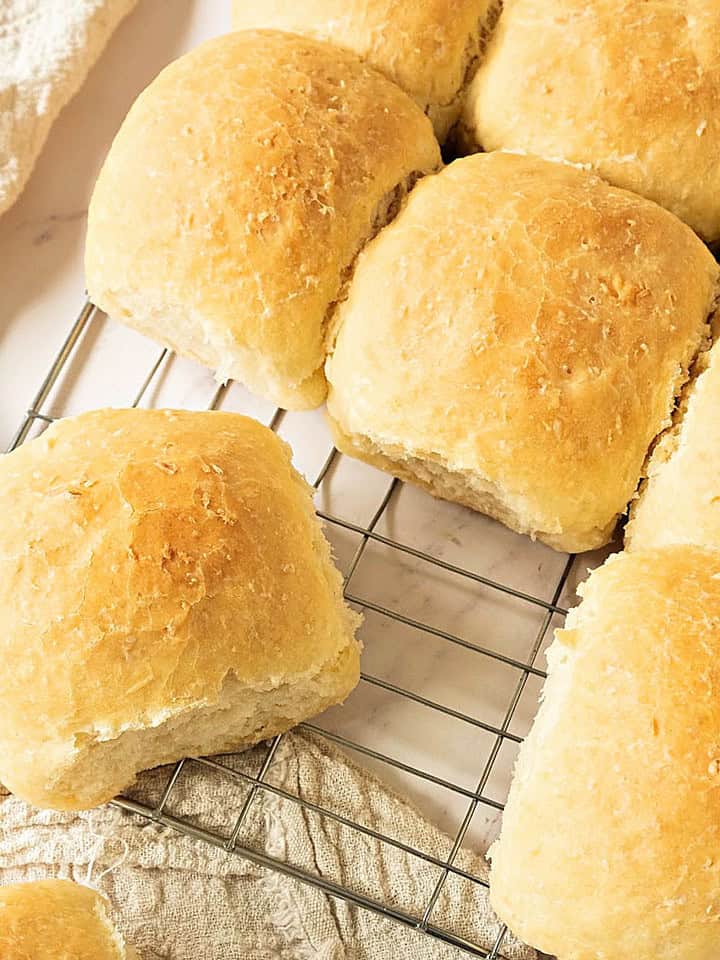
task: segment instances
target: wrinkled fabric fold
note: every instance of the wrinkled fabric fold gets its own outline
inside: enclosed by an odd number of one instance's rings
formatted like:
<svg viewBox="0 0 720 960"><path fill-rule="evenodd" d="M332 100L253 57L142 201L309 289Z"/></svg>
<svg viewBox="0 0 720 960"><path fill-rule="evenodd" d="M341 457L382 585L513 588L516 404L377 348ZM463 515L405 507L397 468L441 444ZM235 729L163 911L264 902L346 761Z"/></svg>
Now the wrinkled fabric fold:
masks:
<svg viewBox="0 0 720 960"><path fill-rule="evenodd" d="M0 883L65 876L94 886L112 901L119 926L146 960L236 960L250 956L259 960L337 960L348 957L359 960L413 956L419 960L455 960L458 950L415 931L328 897L312 887L255 865L246 859L109 807L72 814L35 810L12 796L0 801ZM240 843L416 916L421 915L442 872L440 867L301 807L291 799L259 789L238 838ZM414 807L329 742L314 735L298 732L284 736L265 781L286 793L317 804L440 860L448 855L453 842ZM265 749L219 760L225 769L187 762L168 800L167 812L204 830L227 838L251 788L236 772L254 775L262 764ZM432 924L489 949L500 929L489 905L486 887L451 874L430 917ZM171 770L165 768L143 774L130 795L147 805L157 805ZM454 863L461 870L485 878L488 870L482 855L462 849ZM507 935L502 954L511 960L534 960L536 954Z"/></svg>
<svg viewBox="0 0 720 960"><path fill-rule="evenodd" d="M0 6L0 214L6 211L20 195L28 180L53 123L61 110L77 92L118 24L135 5L136 0L4 0Z"/></svg>

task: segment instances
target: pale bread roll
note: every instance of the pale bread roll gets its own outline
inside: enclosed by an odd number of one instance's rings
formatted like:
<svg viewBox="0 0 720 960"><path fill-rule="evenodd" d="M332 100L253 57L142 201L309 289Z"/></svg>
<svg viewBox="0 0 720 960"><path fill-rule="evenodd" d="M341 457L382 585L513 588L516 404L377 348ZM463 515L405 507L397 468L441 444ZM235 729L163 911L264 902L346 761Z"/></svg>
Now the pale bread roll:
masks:
<svg viewBox="0 0 720 960"><path fill-rule="evenodd" d="M642 484L638 498L632 505L629 522L625 529L625 549L643 549L677 543L691 543L720 549L720 342L699 357L692 380L686 387L674 424L662 437L655 447L647 468L648 478Z"/></svg>
<svg viewBox="0 0 720 960"><path fill-rule="evenodd" d="M430 117L439 140L443 141L460 114L463 94L476 69L498 9L498 0L424 0L420 3L403 0L266 0L262 4L251 0L233 0L233 26L237 29L271 27L325 39L354 51L404 89Z"/></svg>
<svg viewBox="0 0 720 960"><path fill-rule="evenodd" d="M351 53L324 43L283 33L250 31L231 34L207 42L164 69L135 102L115 139L96 183L89 210L85 265L89 297L111 315L164 344L217 370L218 379L237 378L276 404L291 409L318 406L327 391L323 375L326 325L360 248L389 218L416 178L440 165L439 149L428 120L406 94Z"/></svg>
<svg viewBox="0 0 720 960"><path fill-rule="evenodd" d="M691 230L662 208L570 166L498 152L461 159L418 185L397 219L371 243L360 258L347 300L339 307L336 345L328 360L329 410L338 448L429 489L433 494L463 503L562 550L579 551L604 545L637 486L649 446L660 431L669 425L674 400L707 333L707 319L716 291L719 266Z"/></svg>
<svg viewBox="0 0 720 960"><path fill-rule="evenodd" d="M524 941L564 960L717 960L720 943L720 559L719 552L677 545L661 550L617 554L592 574L582 590L583 602L569 616L548 654L550 670L537 720L520 753L499 839L491 849L490 901L501 919Z"/></svg>
<svg viewBox="0 0 720 960"><path fill-rule="evenodd" d="M461 124L466 139L486 150L511 149L586 165L614 184L639 193L667 207L709 241L720 238L720 4L717 0L547 0L505 0L503 11L466 98Z"/></svg>
<svg viewBox="0 0 720 960"><path fill-rule="evenodd" d="M4 960L139 960L138 955L114 927L109 916L107 900L95 891L67 880L48 880L0 887L0 957Z"/></svg>
<svg viewBox="0 0 720 960"><path fill-rule="evenodd" d="M290 449L267 428L239 414L105 409L55 423L41 436L0 460L0 484L7 509L0 533L0 782L36 806L64 809L87 808L108 800L133 781L137 771L192 755L226 752L254 744L344 699L359 680L359 647L353 636L359 618L343 603L341 580L314 512L310 488L292 467Z"/></svg>

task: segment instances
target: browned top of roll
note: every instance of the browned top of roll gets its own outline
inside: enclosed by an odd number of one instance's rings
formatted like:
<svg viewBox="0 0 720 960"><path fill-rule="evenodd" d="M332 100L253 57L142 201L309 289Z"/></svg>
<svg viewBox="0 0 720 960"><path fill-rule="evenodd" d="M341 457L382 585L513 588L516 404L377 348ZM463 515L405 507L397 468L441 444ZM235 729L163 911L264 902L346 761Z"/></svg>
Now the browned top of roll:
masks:
<svg viewBox="0 0 720 960"><path fill-rule="evenodd" d="M86 253L87 284L91 298L110 313L181 351L196 356L285 406L313 406L322 400L325 321L357 251L385 219L397 185L440 164L439 149L426 116L402 90L347 51L313 39L270 31L232 33L206 42L167 67L137 99L118 133L99 176L90 205Z"/></svg>
<svg viewBox="0 0 720 960"><path fill-rule="evenodd" d="M675 213L709 241L720 236L720 2L710 0L505 0L503 12L466 99L463 124L485 149L514 149L588 165L610 182L649 197Z"/></svg>

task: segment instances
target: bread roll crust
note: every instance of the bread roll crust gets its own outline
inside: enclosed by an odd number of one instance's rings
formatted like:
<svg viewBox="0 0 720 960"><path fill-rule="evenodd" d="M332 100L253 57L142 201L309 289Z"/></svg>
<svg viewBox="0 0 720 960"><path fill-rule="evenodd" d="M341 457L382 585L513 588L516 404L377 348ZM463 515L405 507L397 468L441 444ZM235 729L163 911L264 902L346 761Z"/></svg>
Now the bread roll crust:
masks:
<svg viewBox="0 0 720 960"><path fill-rule="evenodd" d="M235 377L279 405L292 409L316 406L326 392L323 371L326 322L359 249L384 222L417 176L440 166L439 148L427 119L407 95L351 53L322 42L273 31L247 31L212 39L168 66L136 100L117 135L97 180L90 206L85 260L88 291L92 300L118 320L217 370L219 378Z"/></svg>
<svg viewBox="0 0 720 960"><path fill-rule="evenodd" d="M132 781L137 771L193 753L218 753L260 741L343 699L359 680L359 649L352 635L359 619L343 604L341 580L314 512L310 490L291 464L289 448L264 426L238 414L145 410L104 410L61 421L0 461L0 482L9 508L0 536L0 605L3 615L0 643L0 781L35 805L62 809L88 807L109 799Z"/></svg>
<svg viewBox="0 0 720 960"><path fill-rule="evenodd" d="M648 197L674 212L708 241L720 238L720 4L715 0L558 0L505 0L502 14L466 97L462 121L466 137L487 150L512 149L584 164L614 184Z"/></svg>
<svg viewBox="0 0 720 960"><path fill-rule="evenodd" d="M325 39L352 50L395 82L413 98L430 118L439 140L444 140L459 115L464 89L479 61L490 25L494 19L498 0L424 0L420 3L397 0L302 0L269 0L261 4L248 0L233 0L233 26L237 29L270 27Z"/></svg>
<svg viewBox="0 0 720 960"><path fill-rule="evenodd" d="M673 425L662 437L654 449L647 468L647 476L631 509L629 522L625 528L625 549L647 549L675 543L688 543L720 549L720 341L698 358L692 380L687 384Z"/></svg>
<svg viewBox="0 0 720 960"><path fill-rule="evenodd" d="M398 218L371 243L360 257L348 298L338 310L336 343L326 366L330 389L328 407L338 447L444 496L480 510L559 549L578 551L603 545L636 488L650 443L669 423L674 400L707 333L706 319L715 295L719 269L708 251L686 226L655 204L606 184L585 171L524 156L498 153L463 158L418 185Z"/></svg>
<svg viewBox="0 0 720 960"><path fill-rule="evenodd" d="M138 960L137 954L114 929L109 917L107 900L94 890L66 880L47 880L0 887L0 956L5 960L114 960Z"/></svg>
<svg viewBox="0 0 720 960"><path fill-rule="evenodd" d="M491 848L491 901L500 918L522 939L547 953L572 960L715 960L720 938L720 553L688 546L618 554L592 573L582 592L583 600L557 635L548 656L550 670L537 720L520 753L498 843Z"/></svg>

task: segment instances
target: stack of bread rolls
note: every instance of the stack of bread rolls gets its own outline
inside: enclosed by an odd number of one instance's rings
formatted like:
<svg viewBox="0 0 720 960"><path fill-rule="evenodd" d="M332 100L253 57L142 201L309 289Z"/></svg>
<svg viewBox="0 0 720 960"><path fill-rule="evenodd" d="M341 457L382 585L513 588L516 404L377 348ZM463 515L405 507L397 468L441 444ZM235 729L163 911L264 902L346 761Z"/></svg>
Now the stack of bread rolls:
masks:
<svg viewBox="0 0 720 960"><path fill-rule="evenodd" d="M420 106L367 63L393 77L391 47L400 61L409 37L442 36L445 55L458 46L448 38L487 21L486 3L403 8L408 22L391 14L395 5L378 0L359 15L350 7L335 17L329 0L316 4L234 5L237 25L291 26L303 35L268 30L240 31L205 44L166 69L138 99L118 135L96 185L89 213L86 261L89 295L104 309L171 347L215 367L220 378L235 376L283 407L317 406L330 388L328 404L338 447L443 496L471 506L561 550L580 551L606 544L636 490L654 439L667 427L693 360L705 345L718 288L718 266L701 241L675 217L641 196L611 186L585 169L499 152L457 160L439 174L439 148ZM503 12L471 90L491 67L493 50L519 2ZM314 38L338 22L337 45ZM369 25L376 20L394 24L389 33ZM382 50L365 41L383 34ZM417 84L404 83L418 100ZM720 145L712 128L706 139Z"/></svg>
<svg viewBox="0 0 720 960"><path fill-rule="evenodd" d="M504 0L437 0L427 3L234 0L235 32L202 45L165 69L132 106L100 173L89 210L86 267L89 297L112 316L291 410L326 403L338 448L561 550L577 552L606 544L632 501L628 548L595 572L549 655L550 676L536 726L521 751L501 838L492 850L492 898L500 917L529 942L566 960L715 960L720 952L720 455L720 355L711 343L720 272L704 242L720 237L720 10L714 0ZM241 749L345 698L359 678L358 619L343 602L341 581L288 450L268 429L234 414L134 411L95 411L56 425L0 462L0 481L13 508L0 532L0 581L5 619L0 651L0 780L41 806L76 808L103 802L130 783L139 770L186 755ZM443 167L439 141L473 153Z"/></svg>

